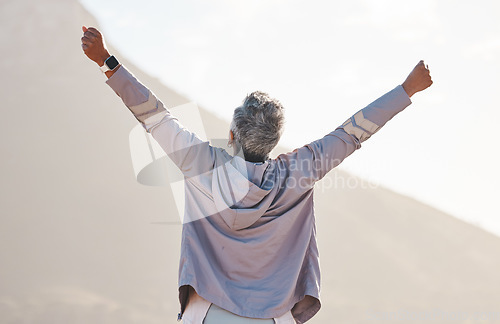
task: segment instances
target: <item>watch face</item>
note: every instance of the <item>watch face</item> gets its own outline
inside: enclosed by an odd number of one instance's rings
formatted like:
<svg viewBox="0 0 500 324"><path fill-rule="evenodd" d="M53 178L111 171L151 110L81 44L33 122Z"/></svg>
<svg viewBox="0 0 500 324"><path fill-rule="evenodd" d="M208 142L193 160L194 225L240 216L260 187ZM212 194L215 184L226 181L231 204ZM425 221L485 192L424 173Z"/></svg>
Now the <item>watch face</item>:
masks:
<svg viewBox="0 0 500 324"><path fill-rule="evenodd" d="M110 56L105 62L109 69L113 70L115 68L120 64L114 56Z"/></svg>

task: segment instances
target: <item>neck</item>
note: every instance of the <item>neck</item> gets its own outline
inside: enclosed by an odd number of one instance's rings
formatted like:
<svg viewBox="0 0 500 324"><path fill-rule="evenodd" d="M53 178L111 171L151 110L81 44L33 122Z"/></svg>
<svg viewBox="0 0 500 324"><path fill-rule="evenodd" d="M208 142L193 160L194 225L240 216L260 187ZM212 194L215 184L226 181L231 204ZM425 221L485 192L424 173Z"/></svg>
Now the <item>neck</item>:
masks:
<svg viewBox="0 0 500 324"><path fill-rule="evenodd" d="M246 161L254 163L262 163L266 161L269 157L269 155L265 155L265 156L249 153L244 151L244 150L238 142L235 142L234 145L234 152L233 150L234 155L237 155L241 157Z"/></svg>
<svg viewBox="0 0 500 324"><path fill-rule="evenodd" d="M267 154L266 156L257 155L248 153L243 151L244 155L246 161L255 163L259 162L263 162L268 159L268 158Z"/></svg>

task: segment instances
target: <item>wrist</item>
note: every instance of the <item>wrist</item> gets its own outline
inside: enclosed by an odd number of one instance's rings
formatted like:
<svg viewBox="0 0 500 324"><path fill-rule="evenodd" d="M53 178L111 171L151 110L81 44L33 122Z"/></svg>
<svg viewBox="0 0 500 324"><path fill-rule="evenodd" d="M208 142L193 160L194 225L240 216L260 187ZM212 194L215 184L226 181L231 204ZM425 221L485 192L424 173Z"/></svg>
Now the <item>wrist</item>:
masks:
<svg viewBox="0 0 500 324"><path fill-rule="evenodd" d="M99 67L103 66L105 62L111 55L107 51L101 55L95 62L99 65Z"/></svg>
<svg viewBox="0 0 500 324"><path fill-rule="evenodd" d="M408 96L408 97L412 97L415 93L417 91L415 91L404 82L402 85L403 89L404 89Z"/></svg>

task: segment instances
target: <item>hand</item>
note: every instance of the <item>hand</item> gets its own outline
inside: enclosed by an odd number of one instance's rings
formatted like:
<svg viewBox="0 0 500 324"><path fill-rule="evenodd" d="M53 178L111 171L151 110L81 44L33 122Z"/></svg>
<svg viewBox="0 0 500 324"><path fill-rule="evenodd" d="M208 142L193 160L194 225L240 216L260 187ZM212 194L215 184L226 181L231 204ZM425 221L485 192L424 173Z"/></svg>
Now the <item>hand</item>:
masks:
<svg viewBox="0 0 500 324"><path fill-rule="evenodd" d="M87 57L91 60L95 62L100 66L103 66L105 61L110 55L106 48L104 40L100 32L95 28L82 26L83 36L81 39L82 43L82 48Z"/></svg>
<svg viewBox="0 0 500 324"><path fill-rule="evenodd" d="M404 89L408 95L410 97L417 92L421 91L427 88L433 84L428 67L425 65L422 59L415 67L408 76L402 85Z"/></svg>

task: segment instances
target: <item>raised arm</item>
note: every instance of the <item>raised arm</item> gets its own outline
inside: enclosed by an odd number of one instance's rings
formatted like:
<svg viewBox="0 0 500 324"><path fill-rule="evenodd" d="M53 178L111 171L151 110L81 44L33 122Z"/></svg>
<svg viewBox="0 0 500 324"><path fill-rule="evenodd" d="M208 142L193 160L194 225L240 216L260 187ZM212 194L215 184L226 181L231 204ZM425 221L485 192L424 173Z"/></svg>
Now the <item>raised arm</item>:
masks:
<svg viewBox="0 0 500 324"><path fill-rule="evenodd" d="M164 107L163 103L124 66L120 64L111 71L105 72L108 78L106 82L117 94L143 127L159 144L167 154L186 176L193 177L213 168L214 160L213 147L182 126L177 119ZM104 65L105 60L110 56L101 33L96 29L83 27L82 47L86 55L100 66Z"/></svg>
<svg viewBox="0 0 500 324"><path fill-rule="evenodd" d="M290 153L281 155L277 157L293 171L291 176L297 178L297 183L306 188L311 186L326 175L331 169L337 166L348 156L361 147L361 143L367 140L397 114L411 104L410 97L430 86L432 82L428 69L421 60L408 76L404 82L357 112L333 131L322 138L304 146Z"/></svg>

